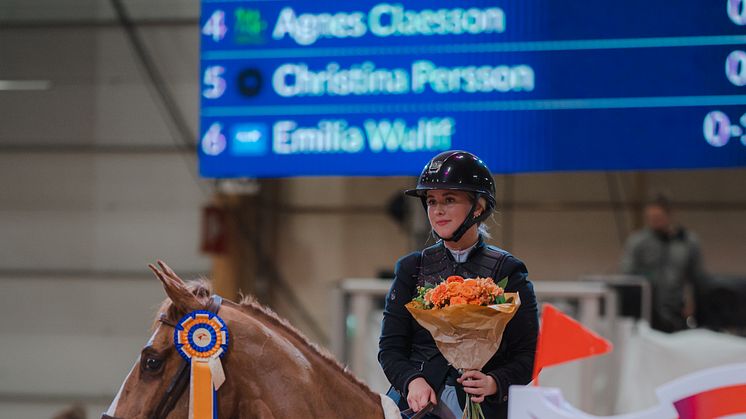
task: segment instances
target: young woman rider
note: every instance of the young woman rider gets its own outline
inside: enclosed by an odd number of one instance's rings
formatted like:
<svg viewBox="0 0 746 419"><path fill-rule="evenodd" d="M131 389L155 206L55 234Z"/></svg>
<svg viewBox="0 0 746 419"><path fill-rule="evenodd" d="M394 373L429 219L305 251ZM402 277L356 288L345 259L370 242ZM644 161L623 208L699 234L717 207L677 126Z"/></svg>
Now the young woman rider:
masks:
<svg viewBox="0 0 746 419"><path fill-rule="evenodd" d="M438 240L434 245L402 257L396 264L394 281L387 295L379 347L379 361L392 386L389 394L402 409L422 410L430 403L436 407L426 417L443 419L460 418L467 394L482 405L486 418L507 418L508 387L513 384L526 384L531 380L538 329L538 311L533 287L527 278L527 270L523 262L502 249L485 243L486 233L482 223L496 207L495 184L489 169L476 155L462 151L448 151L438 155L428 162L419 178L416 188L404 193L421 199L434 235ZM429 332L418 324L404 306L416 295L416 286L428 283L435 284L452 275L471 277L490 277L497 281L508 276L506 292L519 292L522 305L505 330L500 348L481 371L470 371L460 375L439 352Z"/></svg>

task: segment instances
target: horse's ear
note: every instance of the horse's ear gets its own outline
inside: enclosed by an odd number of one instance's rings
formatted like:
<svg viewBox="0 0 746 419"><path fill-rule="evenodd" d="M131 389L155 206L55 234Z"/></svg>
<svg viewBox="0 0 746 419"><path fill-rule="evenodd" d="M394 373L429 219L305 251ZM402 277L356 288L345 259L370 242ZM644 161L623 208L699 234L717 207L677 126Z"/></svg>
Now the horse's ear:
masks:
<svg viewBox="0 0 746 419"><path fill-rule="evenodd" d="M159 267L149 264L148 266L154 273L161 282L167 295L176 307L185 312L190 312L195 310L204 309L204 305L199 300L189 289L182 279L175 274L174 271L163 262L159 260L158 263Z"/></svg>

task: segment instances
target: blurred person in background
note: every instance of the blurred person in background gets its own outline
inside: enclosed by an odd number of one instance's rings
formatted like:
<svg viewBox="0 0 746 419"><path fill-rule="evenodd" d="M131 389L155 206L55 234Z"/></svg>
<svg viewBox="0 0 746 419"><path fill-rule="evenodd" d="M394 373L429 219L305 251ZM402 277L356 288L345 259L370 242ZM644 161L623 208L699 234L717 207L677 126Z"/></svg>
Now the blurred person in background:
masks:
<svg viewBox="0 0 746 419"><path fill-rule="evenodd" d="M644 216L646 227L634 233L627 239L621 263L621 270L627 274L644 276L651 284L653 301L652 318L652 328L670 333L696 326L694 319L695 304L694 291L696 287L705 277L699 243L695 234L674 223L670 201L663 194L658 194L644 206Z"/></svg>
<svg viewBox="0 0 746 419"><path fill-rule="evenodd" d="M488 218L496 205L494 180L487 166L476 155L461 151L449 151L437 155L425 166L415 189L406 191L407 195L419 198L425 208L436 244L401 258L396 264L394 281L386 298L378 359L392 387L387 394L404 410L410 408L417 413L431 403L436 407L425 418L461 418L467 392L475 402L480 402L487 418L507 418L508 389L511 384L527 384L531 380L538 330L538 311L532 284L527 280L527 269L520 260L503 250L485 243L487 236L483 221ZM425 283L436 284L452 275L465 277L490 277L497 281L509 277L505 292L519 292L522 303L514 318L507 325L500 348L480 371L469 371L460 376L439 351L429 331L420 326L404 306L417 294L416 287Z"/></svg>
<svg viewBox="0 0 746 419"><path fill-rule="evenodd" d="M83 406L76 404L57 413L52 419L86 419L86 412Z"/></svg>

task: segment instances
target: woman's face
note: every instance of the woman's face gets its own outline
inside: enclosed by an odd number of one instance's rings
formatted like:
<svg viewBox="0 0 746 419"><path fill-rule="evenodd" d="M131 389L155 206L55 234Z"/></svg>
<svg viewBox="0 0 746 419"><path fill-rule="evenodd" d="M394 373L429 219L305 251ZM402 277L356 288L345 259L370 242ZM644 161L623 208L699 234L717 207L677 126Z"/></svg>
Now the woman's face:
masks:
<svg viewBox="0 0 746 419"><path fill-rule="evenodd" d="M462 191L442 190L431 190L427 192L426 202L429 221L432 228L440 237L450 238L466 218L472 206L472 203L467 193ZM477 208L477 213L481 210Z"/></svg>

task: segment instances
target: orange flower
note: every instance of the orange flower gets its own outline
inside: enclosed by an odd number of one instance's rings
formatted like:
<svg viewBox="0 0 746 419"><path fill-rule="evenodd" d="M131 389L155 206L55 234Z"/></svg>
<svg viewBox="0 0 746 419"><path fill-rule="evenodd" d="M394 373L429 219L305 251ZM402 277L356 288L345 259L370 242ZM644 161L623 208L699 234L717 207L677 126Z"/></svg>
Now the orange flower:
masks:
<svg viewBox="0 0 746 419"><path fill-rule="evenodd" d="M438 285L426 291L422 297L432 308L439 309L447 306L461 304L488 305L493 303L498 296L503 294L504 290L495 284L491 278L472 278L464 279L463 277L454 275L449 277Z"/></svg>
<svg viewBox="0 0 746 419"><path fill-rule="evenodd" d="M460 288L460 295L469 300L477 298L481 293L479 285L476 281L472 280L466 280Z"/></svg>
<svg viewBox="0 0 746 419"><path fill-rule="evenodd" d="M456 275L452 275L454 276L450 276L446 279L446 283L451 283L458 282L462 283L464 282L464 278L460 276Z"/></svg>
<svg viewBox="0 0 746 419"><path fill-rule="evenodd" d="M462 287L463 282L451 282L446 284L446 288L449 295L457 295Z"/></svg>
<svg viewBox="0 0 746 419"><path fill-rule="evenodd" d="M460 296L452 296L450 300L450 305L468 304L468 300Z"/></svg>
<svg viewBox="0 0 746 419"><path fill-rule="evenodd" d="M431 304L433 303L432 298L432 296L434 292L434 287L433 289L429 289L424 295L424 300L429 303Z"/></svg>
<svg viewBox="0 0 746 419"><path fill-rule="evenodd" d="M442 307L444 304L447 297L446 289L442 286L438 286L432 290L431 299L432 304L437 307Z"/></svg>

